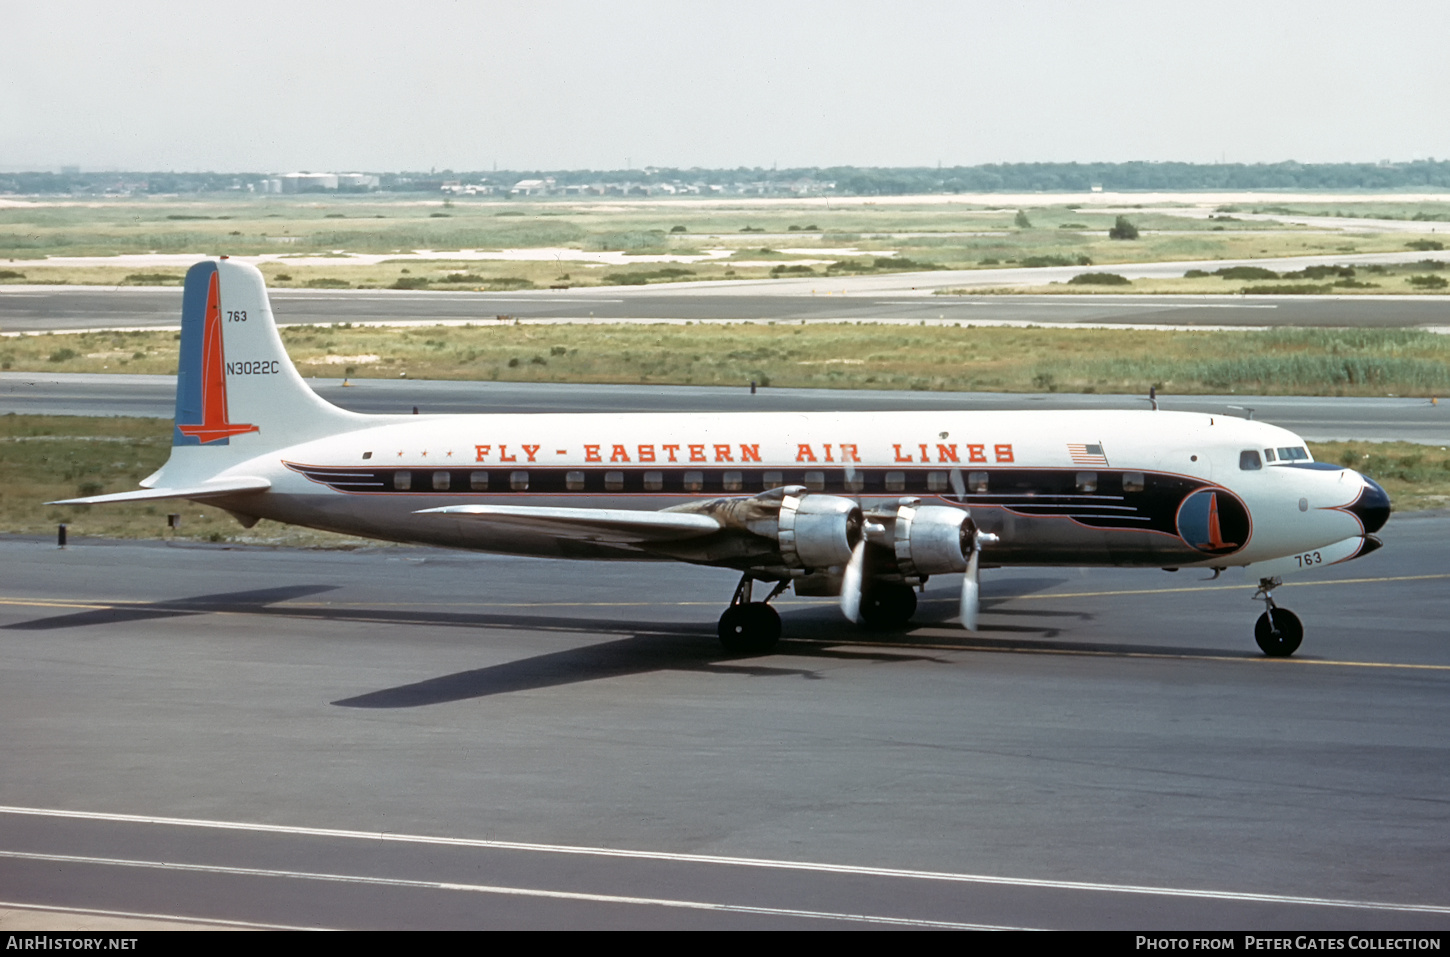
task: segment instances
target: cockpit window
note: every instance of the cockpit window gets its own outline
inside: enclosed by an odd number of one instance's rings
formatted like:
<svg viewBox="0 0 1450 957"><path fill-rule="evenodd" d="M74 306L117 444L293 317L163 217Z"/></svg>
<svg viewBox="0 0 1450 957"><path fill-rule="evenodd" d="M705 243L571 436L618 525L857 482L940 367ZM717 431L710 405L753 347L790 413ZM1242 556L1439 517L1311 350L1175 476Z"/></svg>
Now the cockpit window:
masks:
<svg viewBox="0 0 1450 957"><path fill-rule="evenodd" d="M1277 449L1277 457L1280 462L1310 461L1310 457L1306 448L1302 447L1285 447Z"/></svg>
<svg viewBox="0 0 1450 957"><path fill-rule="evenodd" d="M1260 470L1263 465L1259 452L1251 449L1252 450L1244 450L1240 452L1239 466L1241 470Z"/></svg>
<svg viewBox="0 0 1450 957"><path fill-rule="evenodd" d="M1269 463L1274 463L1276 460L1274 449L1270 448L1264 450L1264 454L1265 460Z"/></svg>

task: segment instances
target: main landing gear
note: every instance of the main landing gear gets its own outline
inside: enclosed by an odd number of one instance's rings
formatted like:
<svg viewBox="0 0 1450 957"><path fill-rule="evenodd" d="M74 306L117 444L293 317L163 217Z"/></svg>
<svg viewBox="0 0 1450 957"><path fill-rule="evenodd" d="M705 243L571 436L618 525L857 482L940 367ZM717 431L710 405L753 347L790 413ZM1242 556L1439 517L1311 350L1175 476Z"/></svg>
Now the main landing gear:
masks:
<svg viewBox="0 0 1450 957"><path fill-rule="evenodd" d="M732 653L764 653L770 651L778 641L781 633L781 623L778 613L767 603L789 587L789 581L779 582L765 600L757 602L751 600L753 580L749 574L745 574L738 585L729 607L719 618L718 634L725 651Z"/></svg>
<svg viewBox="0 0 1450 957"><path fill-rule="evenodd" d="M863 592L859 611L862 620L868 627L878 630L888 630L904 626L915 613L917 606L916 593L910 585L898 582L877 582Z"/></svg>
<svg viewBox="0 0 1450 957"><path fill-rule="evenodd" d="M1270 657L1287 657L1293 654L1300 645L1303 637L1303 627L1299 618L1289 610L1277 607L1272 596L1272 589L1282 584L1282 578L1260 578L1258 590L1253 599L1265 601L1266 610L1258 619L1255 626L1255 639L1264 654Z"/></svg>

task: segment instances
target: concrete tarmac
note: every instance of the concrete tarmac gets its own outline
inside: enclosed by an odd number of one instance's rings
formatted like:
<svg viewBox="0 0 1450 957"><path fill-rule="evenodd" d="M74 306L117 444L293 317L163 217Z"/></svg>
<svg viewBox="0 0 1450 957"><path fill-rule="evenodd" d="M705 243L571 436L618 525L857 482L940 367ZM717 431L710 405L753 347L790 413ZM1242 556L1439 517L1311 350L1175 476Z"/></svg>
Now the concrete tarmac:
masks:
<svg viewBox="0 0 1450 957"><path fill-rule="evenodd" d="M775 655L739 659L720 652L713 625L735 582L731 572L674 565L565 563L405 548L337 552L79 541L66 549L21 537L0 539L0 903L247 925L344 928L980 926L1141 929L1443 929L1450 920L1450 761L1450 648L1442 638L1450 607L1450 516L1394 517L1384 531L1385 548L1362 560L1294 578L1276 594L1306 621L1306 643L1292 660L1264 660L1252 643L1251 582L1150 571L1003 568L984 574L983 631L971 636L954 626L955 579L932 581L915 628L896 636L867 635L844 623L830 600L780 599L786 636Z"/></svg>
<svg viewBox="0 0 1450 957"><path fill-rule="evenodd" d="M551 321L902 321L936 323L1079 324L1213 327L1267 327L1292 326L1401 328L1450 327L1450 296L1141 296L1137 295L971 296L933 296L929 288L893 287L876 290L856 280L885 281L886 277L854 277L846 284L852 294L838 294L835 286L813 289L798 279L497 293L271 289L272 308L280 324L444 322ZM0 287L0 333L180 327L180 288ZM897 286L915 276L935 277L939 274L894 274Z"/></svg>

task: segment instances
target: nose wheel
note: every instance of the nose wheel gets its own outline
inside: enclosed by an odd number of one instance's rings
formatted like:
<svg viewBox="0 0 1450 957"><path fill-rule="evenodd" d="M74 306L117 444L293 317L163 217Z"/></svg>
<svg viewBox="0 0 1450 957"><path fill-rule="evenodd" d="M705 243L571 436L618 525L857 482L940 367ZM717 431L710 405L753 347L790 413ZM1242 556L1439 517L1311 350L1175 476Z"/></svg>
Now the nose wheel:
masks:
<svg viewBox="0 0 1450 957"><path fill-rule="evenodd" d="M1260 580L1259 587L1253 598L1265 602L1266 610L1258 619L1255 626L1255 640L1265 655L1271 657L1287 657L1293 654L1301 644L1303 636L1303 626L1299 618L1292 612L1277 606L1272 598L1272 589L1283 583L1280 578L1265 578Z"/></svg>

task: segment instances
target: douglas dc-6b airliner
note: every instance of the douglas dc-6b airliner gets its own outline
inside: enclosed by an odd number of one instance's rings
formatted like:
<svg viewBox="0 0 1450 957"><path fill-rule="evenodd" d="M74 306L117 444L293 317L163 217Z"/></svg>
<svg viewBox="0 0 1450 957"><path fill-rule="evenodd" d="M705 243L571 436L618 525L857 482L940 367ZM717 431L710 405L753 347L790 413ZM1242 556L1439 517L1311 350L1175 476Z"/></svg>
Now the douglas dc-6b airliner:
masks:
<svg viewBox="0 0 1450 957"><path fill-rule="evenodd" d="M1378 484L1351 469L1313 461L1303 440L1283 428L1231 416L1163 411L639 414L362 415L332 406L307 387L284 351L259 270L224 258L191 267L185 282L173 445L168 462L134 491L70 499L58 505L181 499L217 505L249 527L261 518L378 539L523 555L581 559L673 560L735 569L742 578L719 622L719 638L730 652L766 652L780 638L781 620L769 601L791 587L798 595L837 596L846 618L875 627L902 626L916 611L915 590L934 575L961 575L960 623L976 630L981 566L1031 565L1222 569L1248 565L1266 607L1254 630L1265 655L1290 655L1302 640L1302 623L1271 596L1282 575L1354 559L1375 549L1391 503ZM754 584L773 586L764 601L751 598Z"/></svg>

